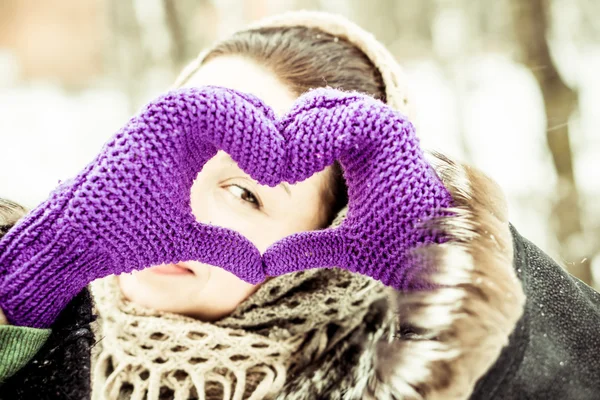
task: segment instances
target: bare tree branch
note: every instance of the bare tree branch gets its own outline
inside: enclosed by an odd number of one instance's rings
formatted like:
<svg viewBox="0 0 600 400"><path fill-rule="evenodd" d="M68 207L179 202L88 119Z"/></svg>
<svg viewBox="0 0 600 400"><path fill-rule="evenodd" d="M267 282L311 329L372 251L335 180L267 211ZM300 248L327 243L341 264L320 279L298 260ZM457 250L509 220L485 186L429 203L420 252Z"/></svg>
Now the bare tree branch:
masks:
<svg viewBox="0 0 600 400"><path fill-rule="evenodd" d="M575 240L584 240L579 200L579 195L574 176L573 157L569 136L569 119L578 106L578 93L566 85L562 79L552 59L547 39L549 28L550 13L548 0L512 0L512 12L517 44L524 62L528 66L541 88L547 120L547 128L546 139L558 177L556 196L553 207L553 227L561 247L561 257L566 260L570 272L585 282L591 285L590 254L585 262L575 262L587 256L582 254L575 254L575 246L568 245Z"/></svg>
<svg viewBox="0 0 600 400"><path fill-rule="evenodd" d="M176 1L172 0L163 0L163 6L165 13L166 24L171 36L171 46L172 58L175 68L177 68L187 60L187 53L185 35L181 20L178 14Z"/></svg>
<svg viewBox="0 0 600 400"><path fill-rule="evenodd" d="M148 55L144 49L142 42L140 26L137 19L133 3L131 0L111 0L107 6L109 30L113 36L108 49L109 63L112 74L117 82L124 88L131 102L132 111L134 111L138 105L139 98L143 81L139 78L145 70L148 62Z"/></svg>

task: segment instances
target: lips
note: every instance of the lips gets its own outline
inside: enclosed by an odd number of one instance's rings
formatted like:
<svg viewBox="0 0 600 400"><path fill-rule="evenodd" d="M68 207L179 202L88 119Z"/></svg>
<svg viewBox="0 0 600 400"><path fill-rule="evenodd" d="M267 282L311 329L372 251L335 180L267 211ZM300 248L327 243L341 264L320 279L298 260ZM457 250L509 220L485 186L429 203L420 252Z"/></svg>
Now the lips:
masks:
<svg viewBox="0 0 600 400"><path fill-rule="evenodd" d="M166 264L155 266L148 269L155 273L165 275L193 275L192 270L184 266L184 264L179 263L177 264Z"/></svg>

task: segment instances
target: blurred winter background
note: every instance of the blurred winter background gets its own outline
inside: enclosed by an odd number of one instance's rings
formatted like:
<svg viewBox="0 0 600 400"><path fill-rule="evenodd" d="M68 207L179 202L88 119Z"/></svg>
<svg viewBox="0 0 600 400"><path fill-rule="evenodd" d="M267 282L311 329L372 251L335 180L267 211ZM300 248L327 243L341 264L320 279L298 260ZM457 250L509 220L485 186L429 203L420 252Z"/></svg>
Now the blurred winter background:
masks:
<svg viewBox="0 0 600 400"><path fill-rule="evenodd" d="M309 0L0 0L0 195L31 207L43 200L58 181L74 175L93 158L105 141L147 100L167 89L182 66L207 45L260 17L292 9L320 9L344 14L372 32L391 49L409 76L418 119L417 124L424 145L463 159L488 172L505 190L510 202L511 219L518 229L584 281L600 286L600 81L600 2L596 0Z"/></svg>

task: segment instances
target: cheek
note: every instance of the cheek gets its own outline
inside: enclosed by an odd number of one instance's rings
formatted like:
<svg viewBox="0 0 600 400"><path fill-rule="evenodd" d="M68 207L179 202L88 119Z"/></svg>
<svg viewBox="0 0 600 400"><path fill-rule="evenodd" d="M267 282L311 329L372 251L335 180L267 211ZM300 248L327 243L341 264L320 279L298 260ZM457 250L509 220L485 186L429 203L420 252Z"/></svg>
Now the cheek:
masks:
<svg viewBox="0 0 600 400"><path fill-rule="evenodd" d="M210 180L204 177L202 173L200 173L194 182L191 189L190 196L190 202L191 210L197 221L206 223L210 222L209 213L210 215L209 209L210 205L207 194L211 187Z"/></svg>
<svg viewBox="0 0 600 400"><path fill-rule="evenodd" d="M313 182L306 181L301 184L307 183L294 193L294 204L289 207L295 211L290 216L288 223L291 233L317 230L325 227L322 225L325 223L326 215L325 208L330 205L323 203L323 197L319 187Z"/></svg>
<svg viewBox="0 0 600 400"><path fill-rule="evenodd" d="M221 308L225 311L230 312L259 288L260 285L252 285L242 280L233 274L219 268L213 268L211 272L211 276L202 294L202 298L210 299L212 305Z"/></svg>

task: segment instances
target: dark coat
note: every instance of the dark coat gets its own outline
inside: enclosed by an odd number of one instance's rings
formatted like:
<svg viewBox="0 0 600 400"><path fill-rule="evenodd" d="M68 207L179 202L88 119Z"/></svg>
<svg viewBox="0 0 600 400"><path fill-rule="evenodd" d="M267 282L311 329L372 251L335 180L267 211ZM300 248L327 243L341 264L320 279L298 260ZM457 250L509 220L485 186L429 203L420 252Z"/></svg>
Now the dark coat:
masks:
<svg viewBox="0 0 600 400"><path fill-rule="evenodd" d="M505 348L495 365L478 383L473 398L486 399L600 399L600 294L569 274L533 244L513 230L515 253L515 266L527 297L525 312L511 336L510 345Z"/></svg>

